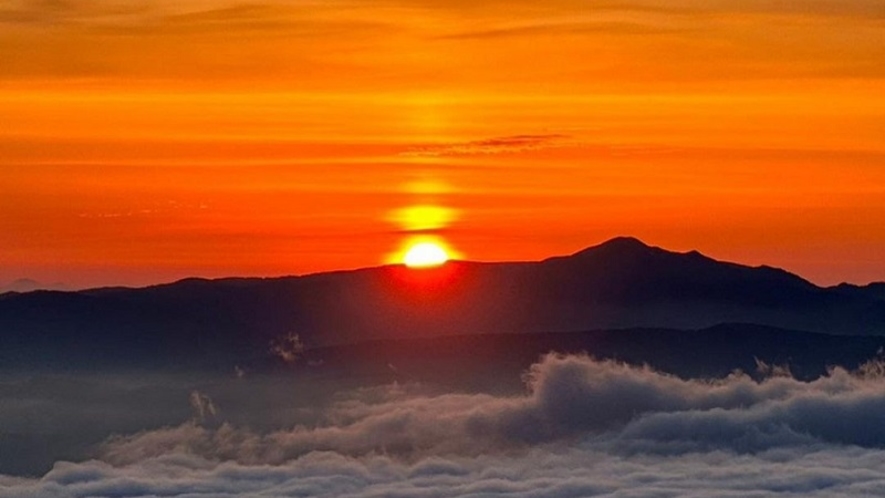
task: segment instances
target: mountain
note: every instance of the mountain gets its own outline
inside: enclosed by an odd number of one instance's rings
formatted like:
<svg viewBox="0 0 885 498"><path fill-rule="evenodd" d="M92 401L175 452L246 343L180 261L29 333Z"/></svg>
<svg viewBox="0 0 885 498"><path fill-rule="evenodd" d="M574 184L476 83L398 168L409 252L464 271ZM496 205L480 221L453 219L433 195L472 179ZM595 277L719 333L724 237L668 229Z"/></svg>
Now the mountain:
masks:
<svg viewBox="0 0 885 498"><path fill-rule="evenodd" d="M72 292L43 291L0 295L0 366L75 367L79 365L229 365L267 356L271 343L296 332L307 347L314 348L381 340L459 335L559 332L646 327L696 330L722 323L745 323L832 334L885 334L885 302L874 289L822 288L785 271L768 267L752 267L716 261L697 252L677 253L649 246L634 238L617 238L571 255L524 263L451 262L434 269L416 270L393 266L270 279L238 278L214 280L192 279L140 289L112 288Z"/></svg>
<svg viewBox="0 0 885 498"><path fill-rule="evenodd" d="M862 286L844 283L834 287L829 288L831 289L857 297L878 299L885 301L885 282L878 282Z"/></svg>
<svg viewBox="0 0 885 498"><path fill-rule="evenodd" d="M22 278L11 282L4 286L0 286L0 294L8 292L19 292L17 293L31 292L37 290L66 290L66 286L62 283L57 283L49 285L27 278Z"/></svg>
<svg viewBox="0 0 885 498"><path fill-rule="evenodd" d="M511 334L489 334L375 341L357 344L319 348L308 351L301 362L278 367L317 375L323 372L350 379L411 380L433 383L447 382L459 390L494 391L509 387L515 394L522 388L521 374L546 353L588 354L598 359L610 359L636 365L648 365L656 370L685 378L722 378L738 370L757 378L771 374L776 367L787 368L796 379L811 380L826 374L833 365L853 371L865 362L882 359L885 336L840 336L796 331L746 324L723 324L698 330L683 330L648 328L550 333L527 333L514 340Z"/></svg>

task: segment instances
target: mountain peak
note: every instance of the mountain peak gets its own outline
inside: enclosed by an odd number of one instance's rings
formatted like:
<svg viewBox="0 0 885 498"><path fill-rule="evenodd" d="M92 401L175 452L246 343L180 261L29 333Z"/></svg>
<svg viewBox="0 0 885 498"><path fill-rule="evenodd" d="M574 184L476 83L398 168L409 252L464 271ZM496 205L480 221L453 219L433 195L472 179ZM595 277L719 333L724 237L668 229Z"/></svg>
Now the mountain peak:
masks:
<svg viewBox="0 0 885 498"><path fill-rule="evenodd" d="M606 247L614 247L622 249L650 249L651 247L635 237L629 236L618 236L602 243L596 246L597 248Z"/></svg>
<svg viewBox="0 0 885 498"><path fill-rule="evenodd" d="M656 249L646 244L637 238L628 236L619 236L606 241L598 245L589 247L573 254L572 257L580 257L595 254L614 254L623 255L646 254Z"/></svg>

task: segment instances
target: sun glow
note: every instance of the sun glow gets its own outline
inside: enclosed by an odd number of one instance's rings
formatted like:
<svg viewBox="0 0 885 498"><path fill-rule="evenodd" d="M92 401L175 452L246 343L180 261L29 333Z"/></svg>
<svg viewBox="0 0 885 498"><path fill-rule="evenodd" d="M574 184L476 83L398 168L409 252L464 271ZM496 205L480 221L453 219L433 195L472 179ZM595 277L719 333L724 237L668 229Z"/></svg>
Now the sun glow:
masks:
<svg viewBox="0 0 885 498"><path fill-rule="evenodd" d="M439 266L443 264L450 259L448 252L441 246L433 242L420 242L411 246L406 252L403 258L403 263L410 268L423 268Z"/></svg>

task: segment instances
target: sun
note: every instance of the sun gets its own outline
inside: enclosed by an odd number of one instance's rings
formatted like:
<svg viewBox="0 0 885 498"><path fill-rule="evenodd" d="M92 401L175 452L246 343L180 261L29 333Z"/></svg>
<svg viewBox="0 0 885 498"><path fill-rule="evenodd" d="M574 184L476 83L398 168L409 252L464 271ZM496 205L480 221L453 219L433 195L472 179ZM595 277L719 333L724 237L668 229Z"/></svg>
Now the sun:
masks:
<svg viewBox="0 0 885 498"><path fill-rule="evenodd" d="M439 244L432 242L419 242L408 248L403 258L403 262L407 267L414 268L425 268L439 266L443 264L450 259L448 252Z"/></svg>

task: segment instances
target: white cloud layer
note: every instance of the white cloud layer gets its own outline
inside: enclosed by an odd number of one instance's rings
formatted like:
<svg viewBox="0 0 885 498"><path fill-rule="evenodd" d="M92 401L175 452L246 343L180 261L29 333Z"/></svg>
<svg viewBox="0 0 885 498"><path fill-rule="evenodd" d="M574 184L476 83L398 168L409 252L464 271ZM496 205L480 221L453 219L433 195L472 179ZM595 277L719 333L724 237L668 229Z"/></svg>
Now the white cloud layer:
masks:
<svg viewBox="0 0 885 498"><path fill-rule="evenodd" d="M111 439L102 446L98 460L75 463L60 462L39 480L3 479L0 497L196 496L551 496L885 496L885 380L877 363L853 373L838 369L813 382L801 382L782 374L758 383L740 373L717 381L684 380L646 369L574 356L547 356L526 375L528 393L510 397L481 394L423 395L395 386L359 391L330 408L318 425L263 432L226 424L207 428L195 422Z"/></svg>
<svg viewBox="0 0 885 498"><path fill-rule="evenodd" d="M765 496L881 496L885 490L885 456L881 451L846 447L806 447L794 450L773 450L752 455L739 455L724 451L693 453L669 457L654 455L619 457L591 446L565 449L539 448L518 456L430 457L411 463L379 455L356 458L330 452L315 452L281 465L246 465L208 460L193 455L171 454L118 468L97 460L78 464L60 463L42 479L0 490L0 497L166 496L219 497L315 496L320 497L441 497L498 496L521 497L636 496L754 497Z"/></svg>

